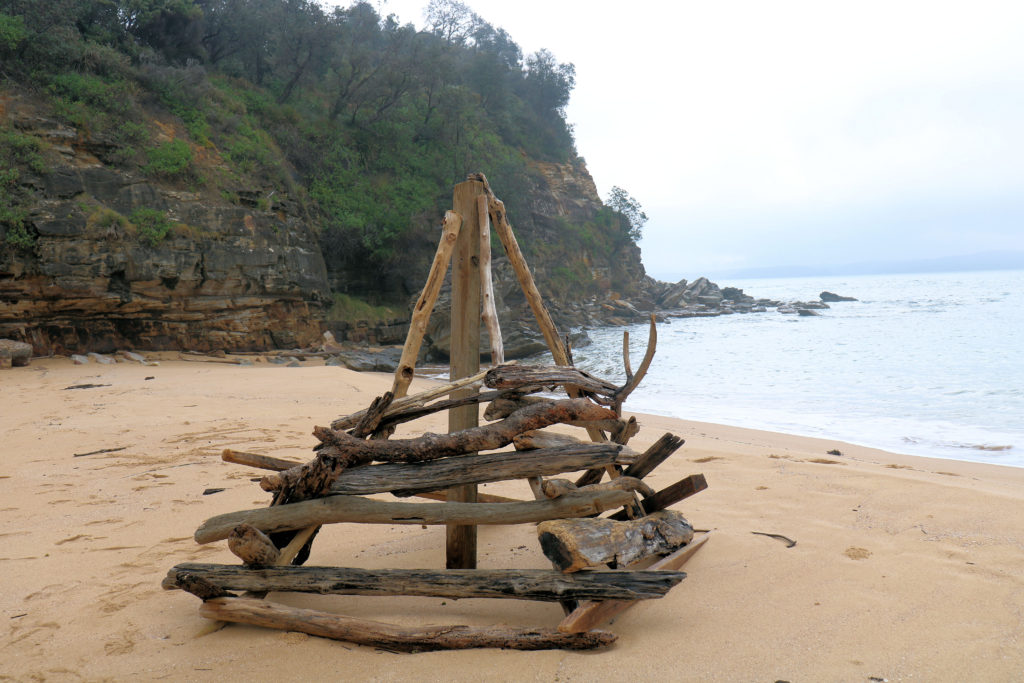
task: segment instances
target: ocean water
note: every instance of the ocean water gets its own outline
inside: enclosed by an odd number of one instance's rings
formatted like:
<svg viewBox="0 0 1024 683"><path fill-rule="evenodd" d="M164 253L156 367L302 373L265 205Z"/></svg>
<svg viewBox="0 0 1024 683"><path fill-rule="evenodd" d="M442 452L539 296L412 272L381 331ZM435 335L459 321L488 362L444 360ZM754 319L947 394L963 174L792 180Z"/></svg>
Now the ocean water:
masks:
<svg viewBox="0 0 1024 683"><path fill-rule="evenodd" d="M816 300L822 290L855 297L860 301L835 303L815 317L778 314L774 311L707 318L672 319L658 325L657 353L648 375L626 403L628 410L831 439L912 454L1024 467L1024 271L743 280L722 283L743 288L748 295L779 300ZM589 329L593 344L574 350L576 366L611 380L622 383L622 328ZM632 367L637 368L646 347L647 325L630 326Z"/></svg>

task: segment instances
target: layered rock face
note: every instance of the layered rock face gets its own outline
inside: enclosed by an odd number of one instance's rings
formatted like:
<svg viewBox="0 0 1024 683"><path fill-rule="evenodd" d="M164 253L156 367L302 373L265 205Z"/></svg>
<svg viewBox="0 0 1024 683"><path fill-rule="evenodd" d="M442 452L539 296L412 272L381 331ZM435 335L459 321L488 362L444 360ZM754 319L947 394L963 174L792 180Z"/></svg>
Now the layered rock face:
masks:
<svg viewBox="0 0 1024 683"><path fill-rule="evenodd" d="M309 345L321 334L322 305L328 293L326 269L316 239L301 217L299 208L287 199L260 203L242 191L227 199L174 190L102 163L78 131L44 118L14 111L7 115L16 128L45 140L49 174L30 179L37 198L30 221L36 244L31 251L16 250L4 243L0 252L0 336L31 342L37 354L140 349L250 350ZM161 240L147 240L125 218L141 207L159 211L172 225L169 234Z"/></svg>

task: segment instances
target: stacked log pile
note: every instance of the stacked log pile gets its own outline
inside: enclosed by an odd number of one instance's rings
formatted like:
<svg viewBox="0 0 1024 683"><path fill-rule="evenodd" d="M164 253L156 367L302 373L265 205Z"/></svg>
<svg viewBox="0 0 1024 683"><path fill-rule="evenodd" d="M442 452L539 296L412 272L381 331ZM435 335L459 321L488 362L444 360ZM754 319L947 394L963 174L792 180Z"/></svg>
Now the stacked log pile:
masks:
<svg viewBox="0 0 1024 683"><path fill-rule="evenodd" d="M242 565L180 564L169 570L163 587L188 591L202 600L201 615L220 622L238 622L296 631L395 650L414 651L478 647L591 649L609 645L617 636L595 628L638 601L662 597L686 576L677 570L705 541L671 505L707 487L703 475L693 475L656 492L643 479L681 447L683 440L667 433L642 453L627 446L640 427L634 418L624 418L621 405L646 374L656 349L656 331L652 318L647 353L635 374L630 367L628 335L624 340L625 385L618 386L574 368L537 292L500 204L480 175L456 188L456 204L471 182L476 206L474 247L483 248L489 216L516 268L556 363L551 366L497 364L486 372L474 372L472 361L452 370L453 382L407 398L420 340L464 218L453 211L446 216L437 258L415 311L394 387L364 410L314 428L315 456L306 464L227 449L223 460L272 471L260 480L261 489L272 494L270 506L213 516L194 533L199 544L225 540ZM475 627L456 625L409 628L270 603L263 599L269 592L543 600L560 602L567 616L554 628ZM321 526L338 523L448 525L448 569L389 570L304 566ZM481 524L537 524L539 544L553 569L477 570L474 529ZM471 416L450 419L451 433L391 439L396 426L440 411ZM526 479L534 499L520 500L477 493L477 484L518 479ZM492 315L483 310L495 358L501 359L500 333ZM549 428L565 424L586 430L590 444ZM489 277L480 279L485 310ZM382 493L392 493L399 501L366 497ZM476 426L482 403L487 424ZM428 498L435 502L406 502L408 496ZM581 472L574 480L555 476ZM567 398L550 397L559 388Z"/></svg>

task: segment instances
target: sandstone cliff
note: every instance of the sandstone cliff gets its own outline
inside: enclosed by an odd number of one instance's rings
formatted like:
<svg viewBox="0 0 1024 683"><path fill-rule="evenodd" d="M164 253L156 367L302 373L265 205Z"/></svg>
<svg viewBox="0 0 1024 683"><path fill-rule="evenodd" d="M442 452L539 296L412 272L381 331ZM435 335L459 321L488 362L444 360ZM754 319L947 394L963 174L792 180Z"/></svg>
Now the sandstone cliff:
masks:
<svg viewBox="0 0 1024 683"><path fill-rule="evenodd" d="M300 346L314 342L321 332L322 303L328 294L326 270L316 238L295 203L284 197L261 203L245 192L211 196L169 185L159 184L101 161L103 142L92 140L86 132L61 124L24 102L8 100L0 110L5 123L41 140L48 173L26 176L34 197L30 218L34 247L18 250L0 240L0 336L31 341L37 353L108 351L118 348L157 349L177 348L234 350ZM169 235L151 245L126 218L139 208L159 211L172 226Z"/></svg>

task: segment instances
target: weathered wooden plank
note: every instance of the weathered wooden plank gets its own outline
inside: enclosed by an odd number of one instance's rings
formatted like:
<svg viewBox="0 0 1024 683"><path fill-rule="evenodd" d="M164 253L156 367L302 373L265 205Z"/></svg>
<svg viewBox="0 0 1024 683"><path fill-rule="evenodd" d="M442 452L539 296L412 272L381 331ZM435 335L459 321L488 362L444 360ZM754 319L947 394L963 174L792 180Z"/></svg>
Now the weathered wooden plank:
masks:
<svg viewBox="0 0 1024 683"><path fill-rule="evenodd" d="M622 476L631 476L642 479L674 453L683 445L684 440L670 433L666 433L655 442L639 456L636 462L626 469Z"/></svg>
<svg viewBox="0 0 1024 683"><path fill-rule="evenodd" d="M551 570L529 569L462 570L408 569L370 569L317 566L249 568L230 565L186 563L170 568L163 584L164 589L183 588L182 577L197 577L224 590L384 596L419 596L461 599L470 598L517 599L539 601L557 601L562 599L597 600L620 599L636 600L661 598L686 576L681 572L649 571L588 571L566 574Z"/></svg>
<svg viewBox="0 0 1024 683"><path fill-rule="evenodd" d="M332 496L283 505L228 513L208 519L195 531L195 540L202 544L227 538L233 528L245 522L266 533L300 529L314 525L345 522L395 524L515 524L591 515L621 506L633 497L631 493L622 491L609 491L596 494L575 493L553 500L490 504L458 502L436 503L411 503L382 501L353 496Z"/></svg>
<svg viewBox="0 0 1024 683"><path fill-rule="evenodd" d="M636 601L625 601L611 600L609 601L589 601L582 604L562 621L557 628L560 632L573 633L586 632L610 620L622 612L636 604ZM650 565L649 570L675 570L682 566L702 547L709 537L709 533L705 532L695 538L684 547Z"/></svg>
<svg viewBox="0 0 1024 683"><path fill-rule="evenodd" d="M708 487L704 474L695 474L687 477L659 491L652 496L643 499L641 503L645 513L649 514L666 508ZM625 512L621 511L607 517L611 519L618 520L626 519Z"/></svg>
<svg viewBox="0 0 1024 683"><path fill-rule="evenodd" d="M566 573L604 564L624 566L649 556L669 554L690 541L694 535L692 527L679 512L663 510L639 519L627 521L614 521L607 519L555 519L538 524L538 536L542 550L557 568Z"/></svg>
<svg viewBox="0 0 1024 683"><path fill-rule="evenodd" d="M584 650L602 647L614 642L616 635L605 631L591 631L584 633L564 633L552 629L500 627L473 627L461 625L450 625L419 627L404 627L311 610L276 605L263 600L244 598L216 598L203 602L199 614L210 619L248 624L297 632L396 651L415 652L477 648L495 648L529 650L554 649Z"/></svg>
<svg viewBox="0 0 1024 683"><path fill-rule="evenodd" d="M522 478L534 475L546 476L603 466L607 464L623 464L631 461L631 456L623 455L616 444L580 444L575 446L520 452L492 452L457 456L419 463L389 463L351 468L343 472L332 485L331 494L353 495L392 492L401 496L423 491L436 490L469 483L477 484Z"/></svg>
<svg viewBox="0 0 1024 683"><path fill-rule="evenodd" d="M477 197L483 195L483 183L473 180L468 180L455 186L453 193L453 209L464 217L464 226L455 246L451 282L450 377L456 379L476 374L480 368L481 288L480 257L480 226ZM446 567L451 568L475 568L477 553L477 536L475 526L448 524L446 531ZM479 410L476 404L451 408L449 412L449 434L477 427L479 423ZM456 486L449 490L448 501L476 502L477 487L473 484ZM452 394L453 400L475 392L476 389L465 389Z"/></svg>

